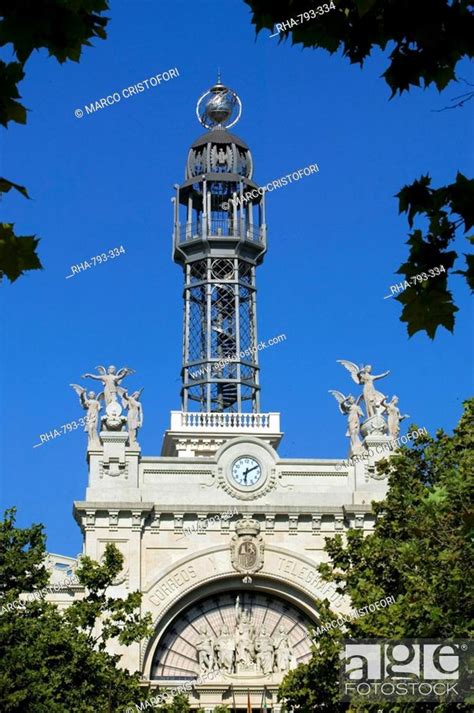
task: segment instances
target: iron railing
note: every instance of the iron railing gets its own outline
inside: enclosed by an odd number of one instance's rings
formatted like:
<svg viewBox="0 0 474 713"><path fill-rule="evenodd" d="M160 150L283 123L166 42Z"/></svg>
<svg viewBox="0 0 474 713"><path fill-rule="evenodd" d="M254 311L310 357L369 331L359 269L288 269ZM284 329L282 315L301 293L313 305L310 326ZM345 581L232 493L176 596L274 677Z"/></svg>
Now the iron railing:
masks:
<svg viewBox="0 0 474 713"><path fill-rule="evenodd" d="M243 222L224 219L211 219L213 220L181 224L175 227L175 239L178 238L177 243L180 244L189 242L195 240L228 237L241 239L256 243L265 244L265 234L264 227L260 227Z"/></svg>

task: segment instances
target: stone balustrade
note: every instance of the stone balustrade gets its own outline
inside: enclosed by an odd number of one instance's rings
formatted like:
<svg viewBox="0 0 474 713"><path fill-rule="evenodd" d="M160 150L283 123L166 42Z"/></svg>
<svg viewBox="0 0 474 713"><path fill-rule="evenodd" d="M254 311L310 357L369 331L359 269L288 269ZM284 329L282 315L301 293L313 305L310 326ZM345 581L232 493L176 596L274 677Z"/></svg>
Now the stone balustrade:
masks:
<svg viewBox="0 0 474 713"><path fill-rule="evenodd" d="M241 413L219 412L193 412L171 411L171 430L176 431L213 431L218 430L254 433L269 432L280 432L280 414L275 412L267 413Z"/></svg>

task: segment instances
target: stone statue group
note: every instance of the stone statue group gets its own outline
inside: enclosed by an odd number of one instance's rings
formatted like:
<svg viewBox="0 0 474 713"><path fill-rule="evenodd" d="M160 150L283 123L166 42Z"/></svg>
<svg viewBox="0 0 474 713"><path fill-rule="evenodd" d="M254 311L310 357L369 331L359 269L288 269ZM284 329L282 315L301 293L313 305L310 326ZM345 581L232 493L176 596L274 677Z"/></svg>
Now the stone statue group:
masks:
<svg viewBox="0 0 474 713"><path fill-rule="evenodd" d="M87 391L82 386L75 384L70 384L78 395L82 407L87 411L87 416L84 430L88 433L88 448L101 447L98 433L99 419L99 413L101 409L101 400L105 401L105 408L106 414L100 420L101 430L112 431L122 431L125 425L129 435L129 446L137 445L137 433L143 422L143 409L139 400L143 389L137 390L131 394L119 384L125 377L136 372L126 366L118 370L112 365L107 368L100 366L96 367L98 374L84 374L81 378L89 378L99 381L103 384L103 391L97 395L95 391ZM122 408L126 409L127 415L122 415ZM122 407L118 401L118 395L121 399Z"/></svg>
<svg viewBox="0 0 474 713"><path fill-rule="evenodd" d="M372 373L372 365L358 366L352 362L345 360L338 360L350 373L352 378L355 383L362 386L362 393L355 399L352 395L346 396L340 392L333 390L329 392L337 399L341 413L348 416L348 429L346 435L350 437L351 448L353 452L361 449L362 445L360 438L361 425L360 419L365 418L363 425L368 433L376 432L384 435L388 432L390 438L396 440L399 434L401 421L409 416L408 414L402 415L398 407L398 398L395 394L389 402L386 396L374 388L374 382L387 376L390 372L386 371L378 375ZM366 418L359 404L364 400ZM384 412L387 416L387 423L383 417Z"/></svg>
<svg viewBox="0 0 474 713"><path fill-rule="evenodd" d="M280 625L277 635L272 639L263 623L257 634L249 612L241 610L238 596L235 605L235 624L233 633L229 630L229 626L221 625L217 638L210 635L206 626L201 626L200 635L196 646L200 673L216 670L227 673L236 673L254 671L266 675L276 672L286 672L292 667L293 653L286 629Z"/></svg>

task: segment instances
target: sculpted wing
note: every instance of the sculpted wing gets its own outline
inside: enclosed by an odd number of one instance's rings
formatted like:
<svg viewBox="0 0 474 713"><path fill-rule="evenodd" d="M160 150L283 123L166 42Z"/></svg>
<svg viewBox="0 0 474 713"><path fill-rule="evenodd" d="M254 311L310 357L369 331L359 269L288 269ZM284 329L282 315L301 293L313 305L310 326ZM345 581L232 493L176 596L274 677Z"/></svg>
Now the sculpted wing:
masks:
<svg viewBox="0 0 474 713"><path fill-rule="evenodd" d="M135 373L135 370L131 369L127 367L122 367L124 368L119 369L117 373L117 376L121 378Z"/></svg>
<svg viewBox="0 0 474 713"><path fill-rule="evenodd" d="M104 375L107 373L106 368L103 366L100 365L95 367L99 374Z"/></svg>
<svg viewBox="0 0 474 713"><path fill-rule="evenodd" d="M126 389L118 385L116 387L117 392L122 399L122 406L123 404L123 400L124 394L127 394L128 397L128 393Z"/></svg>
<svg viewBox="0 0 474 713"><path fill-rule="evenodd" d="M79 397L81 397L82 394L85 393L86 389L83 387L79 385L75 384L70 384L71 388L72 387Z"/></svg>
<svg viewBox="0 0 474 713"><path fill-rule="evenodd" d="M85 393L86 395L86 389L83 387L79 385L75 384L70 384L71 388L72 387L79 397L81 405L85 408L86 408L85 403L86 398Z"/></svg>
<svg viewBox="0 0 474 713"><path fill-rule="evenodd" d="M359 373L360 369L357 365L352 362L345 360L336 360L341 364L349 371L353 380L356 384L360 384Z"/></svg>
<svg viewBox="0 0 474 713"><path fill-rule="evenodd" d="M143 407L141 403L140 402L139 415L139 426L140 428L143 424ZM132 394L133 398L137 401L139 401L142 392L144 387L143 387Z"/></svg>
<svg viewBox="0 0 474 713"><path fill-rule="evenodd" d="M346 397L340 392L336 390L329 390L329 393L333 395L336 399L338 403L340 412L343 414L347 414L347 410L345 406L346 401Z"/></svg>

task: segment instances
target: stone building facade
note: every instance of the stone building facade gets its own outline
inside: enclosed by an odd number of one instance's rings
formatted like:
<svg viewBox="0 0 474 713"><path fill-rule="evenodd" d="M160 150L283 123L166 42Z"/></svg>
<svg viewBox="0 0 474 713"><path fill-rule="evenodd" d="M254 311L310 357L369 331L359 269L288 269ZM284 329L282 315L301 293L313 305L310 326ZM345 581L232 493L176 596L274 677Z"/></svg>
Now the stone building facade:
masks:
<svg viewBox="0 0 474 713"><path fill-rule="evenodd" d="M367 454L359 460L282 458L277 454L282 435L279 413L261 413L259 406L259 371L256 348L256 270L266 251L265 193L253 181L253 160L245 143L228 132L233 111L241 109L238 97L219 82L211 89L199 117L209 131L191 146L184 183L176 188L175 209L174 258L184 269L183 410L171 412L170 428L164 435L160 455L143 455L136 435L142 421L127 401L128 417L122 416L123 388L109 394L106 415L98 423L98 434L89 433L87 457L89 472L85 499L74 503L74 515L84 537L84 553L99 561L107 543L113 542L124 555L124 567L112 590L119 596L138 590L143 594L142 611L152 613L154 636L120 651L124 667L141 672L145 683L165 691L184 685L193 707L210 713L221 702L238 712L246 710L249 699L255 711L264 706L275 713L281 710L275 694L286 671L310 658L309 626L318 624L318 602L327 597L336 614L348 612L351 604L320 578L316 567L325 560L324 539L357 527L369 534L374 525L370 503L385 496L387 483L377 477L374 466L390 439L384 419L360 427L361 441L352 429L352 449ZM76 564L72 559L50 556L50 564L55 582ZM74 595L74 588L59 587L53 598L64 607Z"/></svg>

